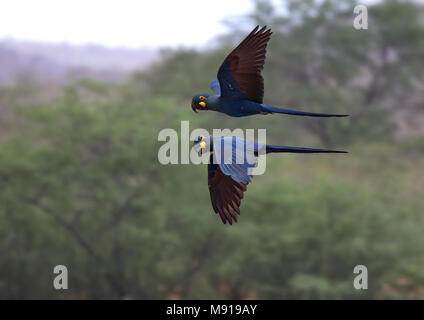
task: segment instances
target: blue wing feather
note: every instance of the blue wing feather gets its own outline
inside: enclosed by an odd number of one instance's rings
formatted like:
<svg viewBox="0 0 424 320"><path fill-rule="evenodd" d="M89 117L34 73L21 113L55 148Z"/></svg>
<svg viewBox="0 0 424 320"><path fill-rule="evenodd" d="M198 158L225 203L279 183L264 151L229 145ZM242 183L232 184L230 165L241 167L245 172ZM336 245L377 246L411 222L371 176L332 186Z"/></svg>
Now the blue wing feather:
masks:
<svg viewBox="0 0 424 320"><path fill-rule="evenodd" d="M214 159L224 174L230 176L234 181L243 183L244 184L248 184L251 180L251 175L249 175L249 168L253 168L255 164L256 158L254 154L255 145L245 140L234 137L214 137L213 141L214 155Z"/></svg>
<svg viewBox="0 0 424 320"><path fill-rule="evenodd" d="M210 84L210 86L211 90L215 92L216 95L220 96L221 94L221 90L219 82L217 78L214 78Z"/></svg>

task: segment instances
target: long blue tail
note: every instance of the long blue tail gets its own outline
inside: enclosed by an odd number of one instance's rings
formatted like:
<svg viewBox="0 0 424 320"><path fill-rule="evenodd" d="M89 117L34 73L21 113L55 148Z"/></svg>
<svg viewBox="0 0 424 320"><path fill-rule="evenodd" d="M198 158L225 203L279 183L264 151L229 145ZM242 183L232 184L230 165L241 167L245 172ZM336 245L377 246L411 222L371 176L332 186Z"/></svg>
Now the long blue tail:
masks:
<svg viewBox="0 0 424 320"><path fill-rule="evenodd" d="M281 152L290 153L349 153L346 151L331 150L325 149L309 148L297 147L281 146L267 145L266 148L266 153L283 153Z"/></svg>
<svg viewBox="0 0 424 320"><path fill-rule="evenodd" d="M316 113L310 112L306 112L288 109L279 108L263 104L261 105L262 107L264 112L273 113L278 113L294 115L301 116L323 117L345 117L350 115L332 114Z"/></svg>

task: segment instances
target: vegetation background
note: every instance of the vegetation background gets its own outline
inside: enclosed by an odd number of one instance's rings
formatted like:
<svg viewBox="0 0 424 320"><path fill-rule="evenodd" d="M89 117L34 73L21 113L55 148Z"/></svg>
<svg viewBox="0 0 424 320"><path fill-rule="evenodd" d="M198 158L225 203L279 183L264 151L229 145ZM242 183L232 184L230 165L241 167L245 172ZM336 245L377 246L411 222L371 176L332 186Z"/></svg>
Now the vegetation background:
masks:
<svg viewBox="0 0 424 320"><path fill-rule="evenodd" d="M0 86L0 298L5 299L106 299L353 299L424 298L424 130L424 7L419 2L387 0L368 5L368 30L356 30L352 27L354 0L313 0L280 2L284 10L276 10L274 1L256 0L252 14L227 21L230 32L216 40L210 48L167 50L149 67L113 82L101 77L67 75L66 81L44 81L23 73L18 81ZM160 165L157 159L159 130L170 127L179 131L180 120L190 120L190 128L267 128L269 142L275 144L338 148L349 150L349 155L281 155L268 157L266 174L256 177L246 193L239 222L232 226L223 225L212 210L209 198L206 167L193 165ZM194 114L190 107L192 94L206 91L224 57L256 24L267 25L273 29L264 72L267 104L318 112L350 113L348 119L321 119L272 115L237 119L213 112ZM69 290L53 290L53 266L65 264L69 271ZM359 264L368 266L369 290L355 290L353 268ZM7 64L0 61L0 70Z"/></svg>

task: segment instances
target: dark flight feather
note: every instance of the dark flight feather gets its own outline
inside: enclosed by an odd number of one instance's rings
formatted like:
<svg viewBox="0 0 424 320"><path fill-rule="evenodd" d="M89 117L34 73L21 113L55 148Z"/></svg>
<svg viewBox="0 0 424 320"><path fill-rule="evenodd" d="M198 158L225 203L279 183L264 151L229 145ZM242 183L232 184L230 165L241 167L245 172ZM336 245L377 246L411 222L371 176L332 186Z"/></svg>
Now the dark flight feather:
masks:
<svg viewBox="0 0 424 320"><path fill-rule="evenodd" d="M258 30L260 26L257 26L225 59L218 72L218 76L223 98L227 95L233 96L228 93L233 92L237 95L237 91L241 91L248 99L258 103L262 103L264 94L264 81L261 72L264 66L266 55L266 47L272 33L270 29L266 30L266 26Z"/></svg>
<svg viewBox="0 0 424 320"><path fill-rule="evenodd" d="M224 225L227 222L232 225L233 221L237 222L237 215L240 215L240 210L239 208L243 194L247 189L247 185L243 184L244 183L234 181L230 176L223 174L218 164L213 164L213 159L211 158L208 167L208 184L212 206L215 212L218 213Z"/></svg>

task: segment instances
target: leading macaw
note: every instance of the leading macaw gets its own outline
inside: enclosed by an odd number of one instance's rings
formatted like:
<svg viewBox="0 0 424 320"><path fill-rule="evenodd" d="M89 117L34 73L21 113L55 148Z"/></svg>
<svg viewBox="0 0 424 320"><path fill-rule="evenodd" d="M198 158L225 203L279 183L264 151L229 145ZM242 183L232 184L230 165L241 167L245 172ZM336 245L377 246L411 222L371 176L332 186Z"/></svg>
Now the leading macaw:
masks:
<svg viewBox="0 0 424 320"><path fill-rule="evenodd" d="M237 223L237 217L240 213L240 204L243 197L243 193L247 190L247 186L251 181L252 176L249 170L255 166L258 156L262 154L287 152L290 153L348 153L345 151L322 149L271 145L254 142L234 137L206 136L199 136L194 140L193 147L195 151L201 154L210 152L208 168L208 184L212 206L215 212L218 213L223 223L227 222L231 225L233 221Z"/></svg>
<svg viewBox="0 0 424 320"><path fill-rule="evenodd" d="M299 111L274 107L263 103L264 89L264 82L261 73L264 66L266 54L266 47L272 33L270 29L266 30L266 26L260 29L257 25L253 30L226 58L219 69L217 76L211 83L210 87L216 94L211 94L206 93L195 95L192 99L192 107L193 111L200 110L211 110L224 113L230 116L239 117L261 114L279 113L302 116L327 117L344 117L348 115L316 113Z"/></svg>

